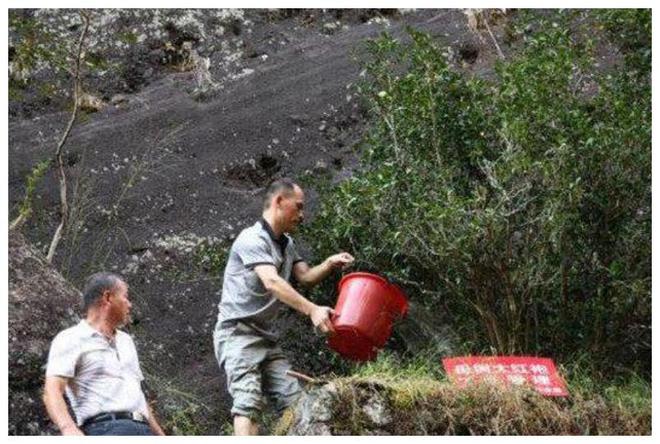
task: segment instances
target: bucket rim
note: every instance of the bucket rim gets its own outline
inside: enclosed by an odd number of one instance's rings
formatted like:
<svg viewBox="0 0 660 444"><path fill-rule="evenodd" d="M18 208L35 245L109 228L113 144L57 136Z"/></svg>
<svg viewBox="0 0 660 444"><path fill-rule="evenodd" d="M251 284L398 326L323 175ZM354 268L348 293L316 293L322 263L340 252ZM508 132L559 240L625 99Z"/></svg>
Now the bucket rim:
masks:
<svg viewBox="0 0 660 444"><path fill-rule="evenodd" d="M340 290L346 280L347 281L353 278L358 278L360 277L372 279L379 281L385 285L392 285L387 279L379 275L372 273L358 271L360 272L353 272L343 276L338 285Z"/></svg>
<svg viewBox="0 0 660 444"><path fill-rule="evenodd" d="M408 297L400 286L390 281L386 278L377 274L367 272L359 271L350 273L342 277L337 286L338 291L341 295L343 285L348 281L354 278L363 278L378 282L386 288L391 296L390 301L392 301L399 310L399 315L404 318L407 314L409 307Z"/></svg>

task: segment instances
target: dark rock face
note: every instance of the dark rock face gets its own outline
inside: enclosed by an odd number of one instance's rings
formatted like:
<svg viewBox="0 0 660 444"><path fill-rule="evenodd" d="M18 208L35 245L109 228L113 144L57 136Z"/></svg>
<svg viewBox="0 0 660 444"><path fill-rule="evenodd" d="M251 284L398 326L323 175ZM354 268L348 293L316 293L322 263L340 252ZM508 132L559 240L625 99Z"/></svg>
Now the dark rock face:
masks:
<svg viewBox="0 0 660 444"><path fill-rule="evenodd" d="M43 256L18 233L9 231L9 296L8 301L9 329L8 333L9 389L9 434L25 435L44 434L52 434L55 430L48 420L41 399L43 380L50 342L59 331L78 322L76 311L80 303L80 293L46 262Z"/></svg>

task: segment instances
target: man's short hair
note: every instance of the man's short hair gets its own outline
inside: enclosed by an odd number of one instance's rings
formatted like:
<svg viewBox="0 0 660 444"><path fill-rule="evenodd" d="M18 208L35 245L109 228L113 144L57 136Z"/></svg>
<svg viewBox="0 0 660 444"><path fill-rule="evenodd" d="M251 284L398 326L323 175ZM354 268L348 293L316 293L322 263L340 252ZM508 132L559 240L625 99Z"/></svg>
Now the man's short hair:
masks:
<svg viewBox="0 0 660 444"><path fill-rule="evenodd" d="M86 281L83 291L83 310L86 311L90 307L95 304L105 291L111 291L115 289L119 282L123 281L122 277L114 273L106 272L99 272L90 276Z"/></svg>
<svg viewBox="0 0 660 444"><path fill-rule="evenodd" d="M264 210L268 209L271 201L274 196L280 192L284 192L287 196L291 195L294 191L296 187L300 187L294 181L288 178L282 178L274 181L267 187L266 192L264 198Z"/></svg>

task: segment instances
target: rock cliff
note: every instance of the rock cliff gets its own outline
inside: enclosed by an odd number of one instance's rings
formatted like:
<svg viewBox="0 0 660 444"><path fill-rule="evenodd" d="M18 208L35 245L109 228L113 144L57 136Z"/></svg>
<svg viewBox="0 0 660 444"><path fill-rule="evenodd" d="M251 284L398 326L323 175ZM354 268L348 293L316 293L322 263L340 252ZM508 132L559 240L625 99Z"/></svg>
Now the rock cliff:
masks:
<svg viewBox="0 0 660 444"><path fill-rule="evenodd" d="M8 337L9 385L9 433L22 435L49 434L54 431L47 420L41 399L43 380L50 342L57 332L72 325L78 321L78 313L81 297L79 292L46 262L42 254L29 244L21 234L10 231L8 256L9 258Z"/></svg>

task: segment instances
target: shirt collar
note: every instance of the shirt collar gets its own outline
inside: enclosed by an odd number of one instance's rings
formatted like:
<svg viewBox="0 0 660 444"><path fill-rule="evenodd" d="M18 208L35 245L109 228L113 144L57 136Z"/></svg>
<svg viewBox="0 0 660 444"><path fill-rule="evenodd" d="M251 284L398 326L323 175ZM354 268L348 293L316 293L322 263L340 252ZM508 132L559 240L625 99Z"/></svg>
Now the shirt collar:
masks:
<svg viewBox="0 0 660 444"><path fill-rule="evenodd" d="M115 336L111 339L108 338L103 334L97 330L92 327L86 320L87 319L82 319L79 324L80 328L89 336L98 336L106 339L112 342L112 341L116 340L118 330L115 331Z"/></svg>
<svg viewBox="0 0 660 444"><path fill-rule="evenodd" d="M268 222L262 217L260 220L262 226L272 240L281 246L286 247L289 241L288 237L284 233L278 238L276 237L274 232L272 228Z"/></svg>
<svg viewBox="0 0 660 444"><path fill-rule="evenodd" d="M80 328L89 336L92 336L97 335L104 336L103 335L92 327L86 320L87 319L82 319L79 324Z"/></svg>

